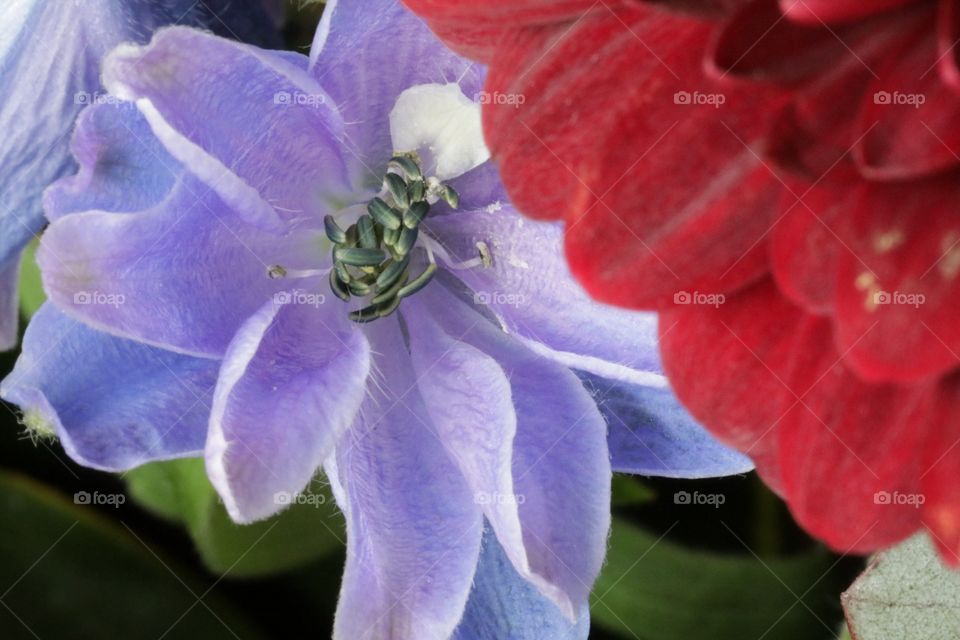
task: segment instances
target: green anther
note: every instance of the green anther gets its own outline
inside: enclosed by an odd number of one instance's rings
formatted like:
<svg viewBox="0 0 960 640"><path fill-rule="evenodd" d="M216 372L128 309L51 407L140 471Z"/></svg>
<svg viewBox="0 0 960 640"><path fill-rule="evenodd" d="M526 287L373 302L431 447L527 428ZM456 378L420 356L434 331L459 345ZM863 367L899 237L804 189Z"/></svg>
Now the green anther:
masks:
<svg viewBox="0 0 960 640"><path fill-rule="evenodd" d="M394 247L398 254L402 256L406 256L414 246L419 234L419 230L417 227L411 228L404 227L401 231L399 239L394 245Z"/></svg>
<svg viewBox="0 0 960 640"><path fill-rule="evenodd" d="M409 183L407 191L408 198L411 203L416 203L424 200L425 194L425 183L421 180L416 180Z"/></svg>
<svg viewBox="0 0 960 640"><path fill-rule="evenodd" d="M408 267L410 260L410 256L406 256L402 260L398 261L390 260L388 265L380 274L376 280L376 286L381 290L392 286L393 284Z"/></svg>
<svg viewBox="0 0 960 640"><path fill-rule="evenodd" d="M385 253L382 249L376 248L339 248L334 250L334 259L347 265L362 267L365 266L376 266L383 262L386 257Z"/></svg>
<svg viewBox="0 0 960 640"><path fill-rule="evenodd" d="M402 300L398 297L395 297L387 303L379 305L377 312L379 318L385 318L392 314L399 306Z"/></svg>
<svg viewBox="0 0 960 640"><path fill-rule="evenodd" d="M358 323L367 323L377 319L380 317L378 313L378 305L371 305L349 313L349 319Z"/></svg>
<svg viewBox="0 0 960 640"><path fill-rule="evenodd" d="M401 277L396 280L390 288L383 291L374 297L370 302L377 304L396 298L398 292L406 285L409 280L409 275L405 272L403 272Z"/></svg>
<svg viewBox="0 0 960 640"><path fill-rule="evenodd" d="M395 230L400 228L402 221L401 216L379 197L375 197L368 205L368 210L370 214L377 223L386 229L391 230Z"/></svg>
<svg viewBox="0 0 960 640"><path fill-rule="evenodd" d="M357 224L360 247L373 249L379 246L373 219L368 215L365 214L358 219Z"/></svg>
<svg viewBox="0 0 960 640"><path fill-rule="evenodd" d="M444 186L441 192L441 198L447 202L452 208L456 209L459 207L460 199L459 193L453 188L449 186Z"/></svg>
<svg viewBox="0 0 960 640"><path fill-rule="evenodd" d="M431 263L418 277L400 289L397 293L397 298L406 298L422 290L433 278L437 270L437 264Z"/></svg>
<svg viewBox="0 0 960 640"><path fill-rule="evenodd" d="M344 284L339 277L336 270L330 270L330 286L333 293L337 297L346 302L349 302L351 295L344 286Z"/></svg>
<svg viewBox="0 0 960 640"><path fill-rule="evenodd" d="M356 224L353 224L347 229L346 234L346 240L342 244L346 247L355 247L358 245L359 235L358 230Z"/></svg>
<svg viewBox="0 0 960 640"><path fill-rule="evenodd" d="M411 229L417 228L430 211L430 205L424 201L420 201L412 204L408 210L403 214L403 223L406 228Z"/></svg>
<svg viewBox="0 0 960 640"><path fill-rule="evenodd" d="M333 268L330 274L330 288L339 299L348 302L354 297L366 299L366 306L347 314L353 322L364 323L389 316L398 309L403 299L417 293L431 282L439 268L427 249L430 263L415 279L410 273L412 254L417 246L421 225L430 213L431 203L441 199L456 209L460 203L459 192L434 178L424 179L417 153L399 153L390 160L381 196L372 198L366 206L367 214L362 215L344 231L331 215L324 218L326 234L333 244ZM485 245L480 250L484 265L488 265L489 259L484 256ZM271 270L270 274L280 278L284 273Z"/></svg>
<svg viewBox="0 0 960 640"><path fill-rule="evenodd" d="M385 229L384 234L383 243L389 247L393 247L397 242L400 238L401 233L399 228L395 229Z"/></svg>
<svg viewBox="0 0 960 640"><path fill-rule="evenodd" d="M385 183L398 207L405 209L409 204L406 181L399 175L392 173L388 173L385 177Z"/></svg>
<svg viewBox="0 0 960 640"><path fill-rule="evenodd" d="M326 215L324 218L325 232L329 240L335 244L343 244L347 238L346 234L340 226L336 222L332 215Z"/></svg>
<svg viewBox="0 0 960 640"><path fill-rule="evenodd" d="M355 296L362 297L369 295L373 292L373 288L369 285L358 281L353 281L347 285L350 293Z"/></svg>
<svg viewBox="0 0 960 640"><path fill-rule="evenodd" d="M335 262L334 269L340 281L346 284L353 280L353 276L349 271L344 263L340 262Z"/></svg>
<svg viewBox="0 0 960 640"><path fill-rule="evenodd" d="M391 158L390 163L396 165L406 173L408 177L415 181L422 181L422 174L419 165L410 157L401 155Z"/></svg>

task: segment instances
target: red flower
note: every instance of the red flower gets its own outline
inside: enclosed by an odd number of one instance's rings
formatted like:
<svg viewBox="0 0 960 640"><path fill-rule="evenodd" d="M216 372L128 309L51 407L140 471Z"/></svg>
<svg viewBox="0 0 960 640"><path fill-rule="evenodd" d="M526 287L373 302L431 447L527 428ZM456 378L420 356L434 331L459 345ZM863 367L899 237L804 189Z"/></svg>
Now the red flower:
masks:
<svg viewBox="0 0 960 640"><path fill-rule="evenodd" d="M667 370L680 397L717 435L752 455L765 479L784 496L799 521L839 550L865 552L885 546L927 527L947 561L960 563L960 162L959 0L660 0L405 0L456 48L490 65L484 118L488 141L515 203L531 216L567 221L567 258L580 281L596 298L620 305L661 310L662 347Z"/></svg>

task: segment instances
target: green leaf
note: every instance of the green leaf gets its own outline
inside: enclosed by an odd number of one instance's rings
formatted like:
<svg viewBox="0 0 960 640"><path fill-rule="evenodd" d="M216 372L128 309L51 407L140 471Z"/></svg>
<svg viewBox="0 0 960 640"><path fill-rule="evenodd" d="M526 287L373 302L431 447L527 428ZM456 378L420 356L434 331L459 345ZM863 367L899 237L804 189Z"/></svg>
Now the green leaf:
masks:
<svg viewBox="0 0 960 640"><path fill-rule="evenodd" d="M948 569L939 558L926 534L919 534L896 547L879 555L842 597L852 635L859 640L955 640L960 637L960 572Z"/></svg>
<svg viewBox="0 0 960 640"><path fill-rule="evenodd" d="M35 258L38 242L35 238L25 250L21 259L20 292L20 309L23 316L29 319L47 299L43 289L40 271Z"/></svg>
<svg viewBox="0 0 960 640"><path fill-rule="evenodd" d="M638 477L625 474L614 474L612 481L612 500L611 504L614 508L635 506L649 503L656 499L656 493L649 487L642 482Z"/></svg>
<svg viewBox="0 0 960 640"><path fill-rule="evenodd" d="M6 640L45 638L114 638L154 640L167 629L166 640L200 638L210 639L263 638L242 612L225 601L215 592L207 593L209 581L163 556L142 532L137 534L100 516L95 509L74 505L55 492L24 477L8 472L0 472L0 565L0 585L3 590L0 611L0 635Z"/></svg>
<svg viewBox="0 0 960 640"><path fill-rule="evenodd" d="M591 607L594 623L626 637L647 640L742 640L746 638L776 639L834 637L833 629L824 626L822 620L839 619L836 603L823 594L831 581L824 578L832 565L831 555L821 547L796 557L762 560L751 554L725 555L687 549L648 533L624 521L615 519L607 562L593 592Z"/></svg>
<svg viewBox="0 0 960 640"><path fill-rule="evenodd" d="M131 472L127 475L129 492L134 499L157 514L185 525L206 565L217 574L229 571L230 576L256 576L285 571L342 549L345 537L342 519L329 492L323 487L315 486L300 498L297 503L271 519L245 526L238 525L232 522L205 474L203 461L199 459L187 459L146 465Z"/></svg>

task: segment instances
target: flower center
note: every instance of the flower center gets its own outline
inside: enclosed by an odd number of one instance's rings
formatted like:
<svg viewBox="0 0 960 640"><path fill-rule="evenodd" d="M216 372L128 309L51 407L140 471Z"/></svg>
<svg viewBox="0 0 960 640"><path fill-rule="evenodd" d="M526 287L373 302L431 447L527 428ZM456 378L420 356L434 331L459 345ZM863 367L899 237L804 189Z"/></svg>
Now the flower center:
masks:
<svg viewBox="0 0 960 640"><path fill-rule="evenodd" d="M437 179L423 177L419 156L414 152L398 154L390 160L381 193L367 204L367 212L344 231L332 216L327 214L324 221L326 235L333 244L333 265L329 278L331 291L347 303L354 297L366 299L367 305L349 314L351 321L365 323L391 315L404 299L423 289L433 278L438 268L432 254L428 251L429 265L415 277L410 274L412 252L417 244L421 224L430 211L431 205L442 199L455 209L459 203L459 195L452 187L444 185Z"/></svg>

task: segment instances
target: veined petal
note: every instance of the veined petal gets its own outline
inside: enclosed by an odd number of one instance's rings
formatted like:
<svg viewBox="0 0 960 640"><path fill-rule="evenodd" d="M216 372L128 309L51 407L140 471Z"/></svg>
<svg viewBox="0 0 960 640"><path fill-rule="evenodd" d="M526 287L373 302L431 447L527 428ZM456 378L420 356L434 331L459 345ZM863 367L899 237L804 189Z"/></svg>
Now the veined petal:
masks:
<svg viewBox="0 0 960 640"><path fill-rule="evenodd" d="M608 423L607 439L613 471L653 476L680 478L706 478L746 473L754 468L752 461L746 456L720 443L687 412L670 390L615 382L587 374L580 375Z"/></svg>
<svg viewBox="0 0 960 640"><path fill-rule="evenodd" d="M487 81L487 92L524 97L523 105L491 103L484 110L484 128L494 159L499 162L512 203L529 216L567 220L566 253L574 274L598 300L644 309L669 304L678 293L696 291L712 293L733 290L757 278L768 268L761 241L773 222L773 208L783 187L759 156L770 125L756 113L776 113L786 98L780 89L744 88L705 77L702 66L712 26L638 3L629 8L588 15L565 30L529 29L501 42ZM570 65L569 60L603 59L603 65Z"/></svg>
<svg viewBox="0 0 960 640"><path fill-rule="evenodd" d="M447 181L467 173L489 160L490 155L483 138L480 105L464 95L458 83L437 84L432 83L410 87L401 93L389 115L393 149L407 151L418 151L424 160L424 170L426 174Z"/></svg>
<svg viewBox="0 0 960 640"><path fill-rule="evenodd" d="M0 351L13 348L16 344L18 336L19 307L17 298L20 269L20 263L15 258L7 266L0 269Z"/></svg>
<svg viewBox="0 0 960 640"><path fill-rule="evenodd" d="M586 640L589 634L590 622L589 609L585 604L580 611L577 623L573 625L563 617L559 609L517 573L489 525L484 531L480 558L466 610L452 640L540 640L547 637L553 640Z"/></svg>
<svg viewBox="0 0 960 640"><path fill-rule="evenodd" d="M562 255L563 229L561 225L531 221L520 216L507 204L496 203L484 210L463 212L426 220L425 225L455 262L479 261L481 243L492 260L490 266L476 265L471 268L459 268L450 270L473 290L475 305L489 307L507 330L536 352L570 367L581 369L609 378L658 387L665 387L657 349L656 315L614 308L592 300L573 279Z"/></svg>
<svg viewBox="0 0 960 640"><path fill-rule="evenodd" d="M678 397L696 419L709 426L716 437L750 456L756 463L760 474L775 489L780 487L779 468L781 463L778 426L784 415L804 389L795 389L788 385L790 364L802 345L817 343L804 341L829 329L829 321L802 314L799 309L782 298L771 281L766 280L738 294L717 307L677 306L661 314L661 341L665 370ZM732 369L703 368L702 362L726 362ZM737 370L735 378L728 373Z"/></svg>
<svg viewBox="0 0 960 640"><path fill-rule="evenodd" d="M44 209L48 219L54 221L67 214L94 210L117 212L135 212L151 208L165 198L183 170L181 164L170 155L153 134L146 121L133 104L122 102L97 104L83 111L77 121L70 149L79 165L78 174L60 179L44 192Z"/></svg>
<svg viewBox="0 0 960 640"><path fill-rule="evenodd" d="M937 68L938 52L936 39L930 35L935 29L933 12L921 12L918 8L919 19L902 27L905 34L898 46L887 51L863 97L855 134L859 142L853 153L859 169L867 179L883 181L902 181L908 179L922 179L933 174L959 167L960 133L955 125L959 112L956 90L944 82Z"/></svg>
<svg viewBox="0 0 960 640"><path fill-rule="evenodd" d="M386 161L394 150L391 140L389 117L402 91L418 85L437 83L458 83L466 97L473 98L481 91L484 72L480 66L458 56L437 39L420 19L395 0L369 0L362 2L336 0L328 2L311 50L311 73L329 94L343 115L348 151L345 155L351 168L351 177L355 185L363 184L378 189Z"/></svg>
<svg viewBox="0 0 960 640"><path fill-rule="evenodd" d="M372 323L367 331L374 357L373 374L377 379L363 405L358 421L337 446L336 463L327 469L338 474L338 491L347 520L348 539L347 560L335 624L335 640L445 640L452 634L463 614L477 565L483 518L461 473L437 438L415 384L414 370L404 348L403 336L396 320L391 318Z"/></svg>
<svg viewBox="0 0 960 640"><path fill-rule="evenodd" d="M842 553L864 553L894 544L914 533L921 520L919 505L888 498L897 495L920 496L927 431L923 426L937 413L931 411L929 388L864 383L844 365L825 334L802 337L818 339L819 348L806 349L796 357L786 381L799 394L777 424L784 495L799 523ZM843 478L843 490L837 490L836 478Z"/></svg>
<svg viewBox="0 0 960 640"><path fill-rule="evenodd" d="M268 277L270 266L279 264L289 269L316 269L330 258L321 252L320 230L292 230L283 235L273 235L246 224L205 185L186 173L163 201L151 209L131 216L97 211L65 216L52 224L44 234L38 255L47 294L60 308L105 331L190 354L219 358L242 323L267 301L290 286L286 280ZM306 290L320 290L322 277L297 281Z"/></svg>
<svg viewBox="0 0 960 640"><path fill-rule="evenodd" d="M338 440L354 420L366 390L370 364L370 348L360 329L348 322L341 305L316 297L311 305L304 299L287 296L282 303L269 302L241 326L225 355L215 393L205 454L208 474L232 518L238 522L249 522L270 516L291 502L277 498L280 492L289 497L304 490Z"/></svg>
<svg viewBox="0 0 960 640"><path fill-rule="evenodd" d="M839 221L838 234L842 249L838 251L835 289L836 319L836 343L848 366L862 378L876 382L897 382L912 383L947 374L959 365L960 327L956 321L960 308L957 292L957 279L960 275L960 223L954 214L953 203L960 194L960 188L954 175L949 174L925 180L901 183L862 183L853 190L851 206Z"/></svg>
<svg viewBox="0 0 960 640"><path fill-rule="evenodd" d="M319 217L348 192L347 178L339 147L344 125L333 101L305 70L306 58L278 54L219 38L197 30L173 27L159 31L148 46L120 46L104 62L104 83L111 92L126 100L134 101L167 151L207 184L248 223L270 230L282 230L301 220ZM223 96L230 96L229 104L223 104Z"/></svg>
<svg viewBox="0 0 960 640"><path fill-rule="evenodd" d="M105 53L121 42L145 42L158 27L176 22L187 25L206 25L216 32L253 42L272 44L278 41L276 30L263 19L263 8L252 3L237 3L232 0L165 0L159 3L140 0L101 0L93 3L83 0L8 0L0 11L0 95L5 96L0 106L0 129L5 132L0 142L0 169L4 178L0 194L0 264L5 264L43 227L42 192L53 180L70 172L75 166L69 155L68 142L76 115L86 106L100 100L100 62Z"/></svg>
<svg viewBox="0 0 960 640"><path fill-rule="evenodd" d="M785 15L790 19L799 22L820 25L828 23L852 21L908 4L914 0L872 0L866 3L859 0L780 0L780 5Z"/></svg>
<svg viewBox="0 0 960 640"><path fill-rule="evenodd" d="M83 465L110 471L122 471L151 461L199 455L202 451L218 366L216 361L188 357L104 334L66 316L47 303L34 315L25 335L22 354L14 370L0 385L0 394L5 400L19 405L24 412L26 424L56 433L69 455Z"/></svg>
<svg viewBox="0 0 960 640"><path fill-rule="evenodd" d="M523 348L502 334L493 324L437 286L418 294L416 309L419 318L431 313L450 338L427 344L426 335L421 336L419 349L428 349L418 361L427 409L437 414L435 421L449 447L468 457L484 451L463 432L466 424L489 433L480 423L484 418L507 422L507 434L511 417L505 409L495 417L441 405L449 378L465 381L464 365L477 359L462 358L463 347L451 359L443 356L444 347L457 349L455 342L463 342L484 353L509 374L510 396L517 421L508 475L504 465L503 433L496 434L485 443L498 448L490 455L472 459L462 467L485 504L485 512L517 571L554 602L569 620L575 621L601 566L609 524L610 471L603 419L589 394L571 371ZM432 381L425 368L437 361L457 372L442 381ZM475 398L486 391L460 388L461 397ZM575 529L566 525L572 520L579 524Z"/></svg>

